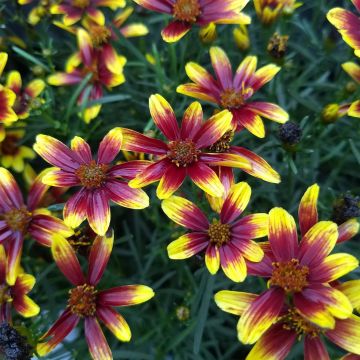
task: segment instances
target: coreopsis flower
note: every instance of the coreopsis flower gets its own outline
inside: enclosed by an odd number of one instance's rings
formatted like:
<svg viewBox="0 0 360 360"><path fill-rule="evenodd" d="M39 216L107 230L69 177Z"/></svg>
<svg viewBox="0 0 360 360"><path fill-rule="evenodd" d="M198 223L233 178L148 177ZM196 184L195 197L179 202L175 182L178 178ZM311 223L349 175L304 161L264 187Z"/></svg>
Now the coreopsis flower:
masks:
<svg viewBox="0 0 360 360"><path fill-rule="evenodd" d="M24 119L28 117L32 108L38 108L41 103L39 96L43 91L45 87L45 82L40 79L34 79L23 88L21 74L17 71L11 71L7 76L7 80L6 87L11 90L16 94L16 99L13 108L19 119Z"/></svg>
<svg viewBox="0 0 360 360"><path fill-rule="evenodd" d="M268 229L268 215L261 213L249 215L239 218L250 201L251 189L247 183L241 182L232 186L222 205L218 219L213 219L211 223L201 210L194 204L185 198L173 196L163 201L161 206L166 215L176 223L193 231L182 236L168 245L168 254L171 259L186 259L205 250L205 264L212 275L216 274L221 266L226 276L237 283L245 280L247 273L246 259L253 262L260 262L264 256L263 249L253 240L267 235Z"/></svg>
<svg viewBox="0 0 360 360"><path fill-rule="evenodd" d="M275 104L267 102L256 101L250 102L249 100L259 89L273 78L280 69L280 67L270 64L261 68L256 71L257 61L257 57L253 56L247 56L240 64L234 76L233 75L231 64L227 56L223 50L218 47L211 47L210 54L212 65L216 74L215 79L207 70L196 63L192 62L187 63L185 69L188 76L194 83L185 84L178 86L177 91L182 94L217 104L220 108L229 110L233 115L233 128L241 129L245 128L256 136L263 138L265 135L265 129L261 116L280 123L284 123L288 120L289 116L282 108Z"/></svg>
<svg viewBox="0 0 360 360"><path fill-rule="evenodd" d="M49 84L57 86L78 84L91 74L91 77L88 84L80 94L78 98L78 103L82 104L85 100L97 100L102 97L104 88L110 89L119 85L125 82L125 78L123 74L123 68L126 62L126 58L117 54L110 45L104 48L98 48L94 45L91 37L88 32L83 29L77 29L77 40L80 51L72 55L68 60L65 68L65 72L59 72L49 76L48 79ZM101 105L97 104L86 108L84 112L84 120L87 124L98 115L101 109ZM90 86L90 95L85 99L85 95L89 90Z"/></svg>
<svg viewBox="0 0 360 360"><path fill-rule="evenodd" d="M130 341L131 333L129 326L123 316L116 312L113 307L129 306L146 302L154 296L153 290L149 287L142 285L134 285L120 286L104 290L98 290L97 286L106 268L113 246L113 231L104 236L97 236L91 248L88 259L88 269L86 277L82 272L79 261L71 245L64 238L55 238L52 247L52 253L55 261L60 270L74 287L68 293L68 301L66 309L48 331L41 338L42 342L37 345L37 352L42 356L47 354L53 349L76 327L80 320L84 319L85 336L91 356L95 360L113 359L112 354L99 323L100 320L120 341Z"/></svg>
<svg viewBox="0 0 360 360"><path fill-rule="evenodd" d="M0 123L3 123L7 125L11 124L19 119L16 113L13 108L16 98L16 94L11 90L4 86L0 84ZM0 52L0 76L1 76L6 65L8 57L7 53Z"/></svg>
<svg viewBox="0 0 360 360"><path fill-rule="evenodd" d="M265 254L262 261L258 263L247 262L249 274L270 279L268 282L269 288L258 297L244 312L238 324L238 336L241 341L248 344L256 342L264 333L279 317L283 308L287 304L295 309L307 321L321 328L334 329L338 319L346 319L351 316L353 309L349 299L340 291L329 285L334 281L358 267L358 260L350 254L342 253L329 255L332 250L343 234L344 229L338 230L337 225L330 221L318 221L316 204L319 191L319 187L315 184L308 189L301 200L299 208L299 222L302 239L299 243L294 218L282 208L273 208L269 214L269 243L264 243L263 248Z"/></svg>
<svg viewBox="0 0 360 360"><path fill-rule="evenodd" d="M25 129L9 130L5 128L2 136L0 136L0 161L2 166L6 168L11 168L17 172L23 172L25 166L25 162L28 160L34 159L36 155L30 147L20 144L21 139L25 136Z"/></svg>
<svg viewBox="0 0 360 360"><path fill-rule="evenodd" d="M206 26L211 23L218 24L250 24L251 18L241 12L248 2L248 0L214 0L210 2L206 0L133 0L139 5L150 10L171 15L174 20L169 23L169 25L164 28L161 33L163 40L167 42L176 42L189 32L191 28L195 25L202 27Z"/></svg>
<svg viewBox="0 0 360 360"><path fill-rule="evenodd" d="M360 18L356 15L350 11L339 7L337 7L330 10L327 14L327 18L330 23L338 30L341 35L343 39L349 46L353 48L356 56L360 57L360 36L359 32L360 24ZM351 0L359 13L360 11L360 0Z"/></svg>
<svg viewBox="0 0 360 360"><path fill-rule="evenodd" d="M1 243L0 245L0 285L1 289L0 306L0 323L4 322L12 322L11 309L14 308L16 312L17 312L24 317L32 317L37 315L40 310L39 306L27 295L32 289L34 286L36 281L35 277L29 274L19 271L15 273L15 279L14 283L10 284L7 281L8 257L6 253L5 248Z"/></svg>
<svg viewBox="0 0 360 360"><path fill-rule="evenodd" d="M135 188L142 187L160 180L157 190L157 195L161 200L170 197L182 184L188 175L194 183L204 191L213 196L222 196L224 188L218 176L209 166L222 166L235 167L248 170L252 167L249 161L240 155L225 153L214 153L206 151L209 147L221 138L230 126L232 116L230 112L225 110L215 115L203 123L203 114L201 106L198 102L192 103L185 112L182 121L181 127L179 127L174 111L168 102L161 95L151 95L149 100L150 112L155 123L166 138L167 142L146 136L130 129L122 129L124 140L124 150L151 154L156 157L154 163L148 167L129 182L130 186Z"/></svg>
<svg viewBox="0 0 360 360"><path fill-rule="evenodd" d="M56 167L47 173L42 180L47 185L58 187L66 187L81 186L80 190L70 197L64 206L63 215L65 223L72 228L77 228L86 218L94 232L103 236L109 228L110 220L110 200L123 207L134 209L142 209L149 206L149 198L143 190L130 188L123 179L132 179L140 172L151 163L147 161L132 161L123 163L119 165L112 165L113 161L120 151L123 143L123 136L120 128L111 129L100 143L96 160L93 158L89 144L80 137L74 137L71 142L71 149L55 138L41 134L37 136L34 150L46 161Z"/></svg>
<svg viewBox="0 0 360 360"><path fill-rule="evenodd" d="M21 192L14 178L10 172L4 168L0 168L0 242L5 244L7 251L8 265L7 280L8 284L13 285L16 279L16 275L20 261L24 239L26 235L30 236L41 245L50 247L54 234L66 237L71 236L74 232L66 226L63 221L51 216L49 210L38 207L48 188L42 181L43 176L48 172L46 170L40 173L30 188L28 192L27 202L25 203Z"/></svg>
<svg viewBox="0 0 360 360"><path fill-rule="evenodd" d="M283 14L290 14L294 12L296 8L297 8L303 4L294 0L254 0L255 8L257 15L263 24L268 25L272 24L275 21Z"/></svg>
<svg viewBox="0 0 360 360"><path fill-rule="evenodd" d="M304 347L304 360L313 359L330 360L326 347L322 339L324 337L344 350L360 355L359 335L360 331L360 317L352 315L345 319L336 319L333 329L323 328L311 322L298 311L295 307L285 306L268 330L261 336L245 359L248 360L285 360L296 340L303 341ZM220 291L215 296L215 301L220 308L225 311L239 316L244 317L247 309L260 300L259 296L255 294L232 291Z"/></svg>
<svg viewBox="0 0 360 360"><path fill-rule="evenodd" d="M104 25L105 21L105 17L102 11L97 7L108 7L113 10L124 7L126 4L126 0L61 0L59 4L54 4L50 10L52 14L63 14L62 22L67 26L74 24L83 18L89 18L95 22L100 25Z"/></svg>

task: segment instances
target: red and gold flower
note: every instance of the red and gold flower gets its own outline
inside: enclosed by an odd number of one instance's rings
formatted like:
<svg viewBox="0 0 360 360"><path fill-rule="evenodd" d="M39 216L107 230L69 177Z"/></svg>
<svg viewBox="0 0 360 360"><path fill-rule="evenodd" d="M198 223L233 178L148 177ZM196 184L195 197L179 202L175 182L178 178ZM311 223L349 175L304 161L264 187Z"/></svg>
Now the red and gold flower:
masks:
<svg viewBox="0 0 360 360"><path fill-rule="evenodd" d="M315 185L308 189L301 201L299 208L299 220L302 239L299 244L294 218L282 208L273 208L269 214L269 243L264 243L262 247L265 253L263 260L258 263L247 262L249 274L262 277L268 278L269 288L246 308L238 324L239 339L243 342L249 344L256 342L262 335L278 318L283 308L288 303L289 307L294 307L301 316L309 322L321 328L334 329L337 319L347 319L351 315L353 308L348 298L340 291L328 284L358 267L358 260L350 254L342 253L329 255L336 244L339 236L337 225L330 221L317 221L316 201L319 188Z"/></svg>
<svg viewBox="0 0 360 360"><path fill-rule="evenodd" d="M44 135L38 135L33 149L46 161L56 167L48 172L43 179L44 183L51 186L64 187L81 186L80 190L73 195L65 204L63 214L65 223L72 228L77 228L86 218L93 231L100 235L104 235L109 228L110 220L110 200L121 206L133 209L142 209L149 206L149 198L143 190L130 188L126 182L118 178L131 179L151 163L147 161L132 161L123 163L119 165L112 165L113 161L120 151L123 141L122 133L120 128L114 128L106 135L100 143L96 160L93 159L90 147L86 141L79 137L74 137L71 142L71 149L55 138Z"/></svg>
<svg viewBox="0 0 360 360"><path fill-rule="evenodd" d="M116 312L113 307L129 306L139 304L149 300L154 296L153 290L149 287L142 285L132 285L120 286L104 290L98 290L97 286L106 268L113 246L113 234L111 230L106 236L97 236L91 248L88 259L88 269L87 276L84 276L74 250L64 238L55 238L52 245L52 253L55 261L61 271L74 287L69 292L68 303L66 309L52 326L41 338L46 341L38 343L37 352L42 356L48 353L58 345L77 325L80 319L84 319L85 336L91 356L95 360L108 360L113 359L112 354L99 323L100 320L120 341L130 341L131 333L129 326L123 316Z"/></svg>
<svg viewBox="0 0 360 360"><path fill-rule="evenodd" d="M252 166L244 156L227 153L211 153L206 150L221 138L230 127L232 116L230 112L226 110L215 115L203 123L203 112L200 104L196 102L192 103L185 112L180 129L172 107L161 95L151 95L149 102L151 115L156 125L167 139L167 142L149 137L129 129L122 129L124 140L124 149L129 151L140 152L156 156L155 163L149 166L130 181L129 186L137 188L142 187L160 180L157 190L157 195L161 200L170 197L182 184L187 175L196 185L209 194L218 197L223 195L224 188L215 172L208 166L222 166L235 167L249 170Z"/></svg>
<svg viewBox="0 0 360 360"><path fill-rule="evenodd" d="M327 18L330 23L338 30L341 35L343 39L349 46L353 48L356 56L360 57L360 36L359 32L360 24L360 18L353 13L348 10L338 7L337 7L330 10L327 14ZM360 0L351 0L359 13L360 11Z"/></svg>
<svg viewBox="0 0 360 360"><path fill-rule="evenodd" d="M42 208L38 208L40 202L48 189L48 187L42 183L42 179L48 170L41 172L29 190L28 194L27 203L24 202L22 194L14 178L9 171L4 168L0 168L0 242L5 244L7 251L8 264L7 281L12 286L15 282L21 256L24 238L27 234L40 244L44 246L50 246L53 238L55 234L66 237L71 236L74 232L66 226L61 220L50 215L48 210Z"/></svg>
<svg viewBox="0 0 360 360"><path fill-rule="evenodd" d="M246 259L253 262L260 262L264 256L263 249L253 240L267 235L268 231L268 215L260 213L249 215L239 218L248 204L251 196L251 188L247 183L241 182L231 187L224 201L220 211L219 219L214 219L210 222L200 209L190 201L180 197L173 196L162 202L162 209L169 218L178 224L192 230L192 232L186 234L169 244L167 249L170 259L186 259L205 250L205 262L210 274L216 274L221 266L226 276L237 283L245 280L247 273Z"/></svg>
<svg viewBox="0 0 360 360"><path fill-rule="evenodd" d="M24 317L31 317L35 316L39 313L40 309L38 305L33 300L29 298L27 294L31 291L35 284L35 278L31 275L21 271L15 275L15 281L11 286L7 282L7 267L8 261L6 252L4 246L0 243L0 323L4 322L11 322L12 317L11 314L11 309L14 308L18 313Z"/></svg>
<svg viewBox="0 0 360 360"><path fill-rule="evenodd" d="M7 125L11 124L19 119L16 113L13 108L16 98L16 94L11 90L7 88L0 84L0 123L3 123ZM0 52L0 76L1 76L6 65L8 57L7 53Z"/></svg>
<svg viewBox="0 0 360 360"><path fill-rule="evenodd" d="M299 310L294 307L285 306L274 321L274 322L259 339L246 358L246 360L284 360L287 356L296 340L300 341L304 338L304 359L309 360L313 359L330 360L326 347L322 339L323 336L341 348L356 354L360 354L360 347L359 343L360 331L360 317L352 315L345 319L336 319L332 329L323 328L309 321ZM225 311L243 317L251 306L260 300L260 296L255 294L232 291L220 291L215 296L215 300L218 306ZM346 357L346 359L352 359L352 357Z"/></svg>
<svg viewBox="0 0 360 360"><path fill-rule="evenodd" d="M73 24L85 17L89 18L95 22L100 25L104 25L105 21L105 17L102 11L97 7L108 7L114 10L123 7L127 4L125 0L63 0L58 4L54 4L50 10L52 14L62 14L63 18L62 20L64 24L68 26Z"/></svg>
<svg viewBox="0 0 360 360"><path fill-rule="evenodd" d="M80 84L87 76L91 75L88 84L80 94L78 100L80 105L85 101L95 101L102 97L104 87L108 89L118 86L125 82L125 78L123 74L123 68L126 62L126 58L117 54L111 45L98 48L94 46L92 39L88 32L83 29L77 29L77 40L80 51L72 55L68 60L65 68L65 72L59 72L49 76L48 79L49 84L57 86ZM101 109L101 104L86 107L84 114L84 120L87 124L98 115ZM88 98L84 95L90 91Z"/></svg>
<svg viewBox="0 0 360 360"><path fill-rule="evenodd" d="M303 4L294 0L254 0L254 4L257 15L263 24L268 25L273 23L279 17L283 14L290 14L297 8Z"/></svg>
<svg viewBox="0 0 360 360"><path fill-rule="evenodd" d="M17 71L11 71L7 77L7 81L6 85L8 89L12 90L16 95L16 99L13 108L19 119L24 119L28 117L32 108L38 108L41 104L41 99L39 99L39 96L43 91L45 87L45 83L43 80L39 79L32 80L23 90L22 85L22 79L20 73Z"/></svg>
<svg viewBox="0 0 360 360"><path fill-rule="evenodd" d="M250 17L240 12L248 4L248 0L214 0L210 2L207 0L133 0L138 4L150 10L171 15L174 19L167 27L163 29L161 34L164 41L169 42L176 42L189 32L193 25L197 25L203 27L211 23L218 24L249 24L251 21Z"/></svg>
<svg viewBox="0 0 360 360"><path fill-rule="evenodd" d="M256 101L252 102L248 101L257 91L274 77L278 72L281 69L273 64L270 64L261 68L256 71L257 61L257 57L253 56L247 56L240 64L234 76L233 75L231 64L227 56L223 50L218 47L211 47L210 52L211 62L216 74L216 79L204 68L192 61L187 64L185 69L188 76L194 83L185 84L178 86L177 92L189 96L214 103L224 109L228 109L233 115L233 128L238 130L245 128L256 136L263 138L265 135L265 129L261 116L279 123L285 123L289 117L287 113L282 108L275 104L267 102Z"/></svg>

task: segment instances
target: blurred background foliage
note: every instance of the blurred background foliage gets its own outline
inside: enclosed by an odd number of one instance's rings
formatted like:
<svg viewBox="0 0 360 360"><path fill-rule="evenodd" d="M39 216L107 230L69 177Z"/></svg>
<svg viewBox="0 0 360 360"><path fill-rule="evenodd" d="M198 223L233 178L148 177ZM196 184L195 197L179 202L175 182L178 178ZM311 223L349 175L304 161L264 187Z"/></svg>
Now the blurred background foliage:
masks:
<svg viewBox="0 0 360 360"><path fill-rule="evenodd" d="M302 130L302 139L298 145L289 149L279 138L279 125L266 120L267 138L259 139L244 131L236 135L234 144L243 146L261 155L281 174L282 181L279 185L267 183L237 171L237 181L247 180L252 188L252 197L247 212L266 212L275 206L282 206L296 216L299 201L308 186L316 182L321 186L319 205L320 219L329 219L337 199L347 193L360 194L360 122L356 118L344 117L330 124L324 124L321 120L322 109L329 103L344 103L359 98L360 92L340 66L343 62L355 59L352 51L326 19L326 12L336 5L351 9L351 2L346 0L307 1L291 16L283 17L270 27L264 27L256 17L252 1L243 10L253 18L249 28L250 48L241 52L233 38L234 25L219 26L217 38L213 44L220 46L227 52L235 69L247 54L257 55L261 66L275 61L283 68L275 78L255 96L278 104L289 112L291 121L298 123ZM266 287L265 281L249 277L244 283L234 284L220 272L214 277L209 275L200 256L185 261L172 261L167 256L166 245L184 231L175 225L162 213L153 185L146 189L151 199L151 207L142 211L133 211L118 207L112 207L112 225L115 230L115 245L109 265L100 286L106 288L124 284L147 284L155 290L157 296L148 303L120 311L128 320L133 334L132 341L127 344L119 343L108 331L106 334L115 359L168 360L227 360L244 359L249 349L238 342L236 334L237 317L223 312L213 302L213 293L222 289L244 290L257 293ZM99 141L108 130L116 126L127 127L143 132L156 131L148 110L148 97L154 93L160 93L171 103L180 119L185 108L193 101L189 98L176 93L177 86L188 81L184 68L188 61L195 61L212 71L208 52L210 45L200 43L197 31L193 31L177 44L167 44L160 38L160 31L168 18L136 7L131 19L145 23L149 28L150 34L144 37L132 39L121 38L114 44L118 51L128 59L125 68L126 83L109 92L99 101L104 104L101 114L87 126L78 115L79 109L75 102L80 86L55 88L48 85L44 93L45 103L33 112L27 121L26 134L21 141L28 146L32 145L37 134L42 133L54 136L68 143L73 136L78 135L89 141L95 151ZM44 78L56 70L63 71L66 58L76 50L76 37L52 24L50 17L46 17L36 26L29 25L26 20L31 6L19 6L15 1L3 0L0 5L1 37L1 50L9 52L9 62L5 70L18 69L25 80L40 77ZM48 250L27 240L24 251L23 265L26 271L36 276L37 283L31 297L43 308L40 316L29 320L15 318L15 323L25 325L34 339L46 330L65 306L69 285L56 267ZM47 359L83 359L89 357L83 333L78 329L63 345L49 355ZM282 59L273 58L267 50L269 40L275 32L289 36L287 51ZM210 215L210 208L203 194L193 185L187 183L181 188L184 196L194 201ZM349 242L338 247L337 251L348 251L360 257L358 236ZM300 342L293 350L288 359L302 359L303 349ZM37 157L30 163L37 172L47 165ZM205 116L210 117L215 109L211 105L203 103ZM332 359L339 357L342 352L329 344ZM360 274L357 269L349 277L358 278ZM154 63L147 61L146 54L151 54ZM17 180L24 184L22 174L17 174ZM13 39L16 35L26 46ZM79 253L86 253L86 249L79 249Z"/></svg>

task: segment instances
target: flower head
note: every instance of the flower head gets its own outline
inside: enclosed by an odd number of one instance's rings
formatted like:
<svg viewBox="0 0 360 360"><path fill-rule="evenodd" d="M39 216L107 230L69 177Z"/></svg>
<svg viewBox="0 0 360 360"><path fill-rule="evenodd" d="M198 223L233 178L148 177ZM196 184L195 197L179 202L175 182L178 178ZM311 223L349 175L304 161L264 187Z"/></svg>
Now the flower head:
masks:
<svg viewBox="0 0 360 360"><path fill-rule="evenodd" d="M88 261L88 269L86 277L82 271L74 250L66 240L62 238L55 239L52 245L52 253L56 264L73 286L69 291L66 309L55 323L41 338L46 341L38 343L37 352L42 356L48 353L58 345L77 325L80 320L84 320L85 336L92 358L96 360L112 359L112 354L99 324L99 320L121 341L130 341L131 331L125 319L112 308L114 307L129 306L142 303L152 298L155 294L151 288L143 285L134 285L120 286L105 290L98 290L97 286L106 268L112 250L114 237L113 232L109 231L105 236L97 236L90 250Z"/></svg>
<svg viewBox="0 0 360 360"><path fill-rule="evenodd" d="M29 298L27 294L31 291L35 284L35 279L32 275L19 271L15 273L15 281L11 284L7 283L8 261L8 256L3 245L0 243L0 323L7 322L12 322L11 309L14 308L16 312L17 312L24 317L31 317L35 316L39 313L40 309L38 305L33 300Z"/></svg>
<svg viewBox="0 0 360 360"><path fill-rule="evenodd" d="M303 4L294 0L254 0L255 8L257 15L263 24L268 25L273 23L279 17L283 14L290 14L297 8Z"/></svg>
<svg viewBox="0 0 360 360"><path fill-rule="evenodd" d="M247 183L242 182L232 186L221 208L219 218L214 218L211 223L200 209L190 201L180 197L173 196L162 202L162 208L168 217L178 224L192 230L192 232L186 234L169 244L168 251L170 259L183 259L188 258L205 250L205 262L210 273L214 275L219 270L220 264L227 277L236 282L241 282L246 278L247 270L245 259L254 262L260 262L264 255L263 250L253 239L259 238L267 235L267 214L253 214L239 218L248 204L251 193L251 188Z"/></svg>
<svg viewBox="0 0 360 360"><path fill-rule="evenodd" d="M244 312L238 325L238 331L239 339L245 343L254 343L277 320L285 304L292 305L301 316L309 322L321 328L334 329L337 319L346 319L351 315L353 308L348 298L340 291L329 284L358 267L358 261L353 255L342 253L329 255L341 236L343 229L339 231L337 225L330 221L318 221L316 205L319 190L318 185L314 185L307 190L302 199L299 208L299 220L302 239L299 243L294 218L283 209L279 208L272 209L269 214L269 243L262 244L265 254L263 260L258 263L247 262L249 274L262 277L268 278L269 288L258 297Z"/></svg>
<svg viewBox="0 0 360 360"><path fill-rule="evenodd" d="M251 19L240 11L248 4L248 0L214 0L210 3L209 1L203 0L133 0L138 4L150 10L171 15L173 19L167 27L161 33L163 39L167 42L176 42L189 32L193 25L197 25L203 27L211 23L218 24L249 24Z"/></svg>
<svg viewBox="0 0 360 360"><path fill-rule="evenodd" d="M102 97L104 88L112 88L118 86L124 82L125 78L123 74L123 68L126 62L126 58L117 54L114 49L110 44L105 45L100 48L95 46L89 33L83 29L77 29L77 38L80 51L72 55L69 59L66 65L66 71L53 74L48 77L49 84L57 86L66 85L72 85L81 83L88 75L90 77L88 85L80 94L78 100L79 105L85 100L85 94L91 89L87 100L97 100ZM101 109L101 105L94 105L86 108L84 114L84 121L88 123L98 115Z"/></svg>
<svg viewBox="0 0 360 360"><path fill-rule="evenodd" d="M181 185L188 175L196 185L209 194L215 196L222 196L224 189L217 175L209 166L226 166L244 169L251 169L251 164L243 156L225 153L212 153L207 149L222 137L230 126L232 116L229 111L222 111L203 123L203 112L200 104L196 102L192 103L184 113L181 127L179 127L174 111L168 102L161 95L152 95L149 101L152 118L167 140L166 142L146 136L130 129L123 129L124 141L124 150L140 152L156 156L155 163L147 167L143 172L139 174L128 184L132 187L142 187L160 180L157 190L157 194L160 199L169 198Z"/></svg>
<svg viewBox="0 0 360 360"><path fill-rule="evenodd" d="M19 119L16 113L13 108L16 98L16 94L10 89L0 84L0 123L3 123L7 125L11 124ZM7 53L0 52L0 77L2 74L4 69L7 62L8 57Z"/></svg>
<svg viewBox="0 0 360 360"><path fill-rule="evenodd" d="M352 315L345 319L336 319L333 329L323 328L311 322L300 313L295 307L285 306L269 328L259 339L246 358L246 360L266 360L270 359L283 360L287 357L296 340L304 342L304 359L308 359L316 355L318 359L330 359L328 352L322 338L324 336L333 343L343 349L351 352L360 355L359 337L360 327L360 317ZM254 294L231 291L220 291L215 296L215 301L220 308L225 311L239 316L244 317L248 307L260 300L259 296ZM353 290L357 288L352 286Z"/></svg>
<svg viewBox="0 0 360 360"><path fill-rule="evenodd" d="M327 18L330 23L337 29L342 36L343 40L351 47L353 48L356 56L360 57L360 36L359 32L360 22L360 18L356 15L348 10L338 7L337 7L330 10L327 14ZM358 0L351 0L359 13L360 11L360 4Z"/></svg>
<svg viewBox="0 0 360 360"><path fill-rule="evenodd" d="M112 9L116 9L120 7L124 7L126 4L126 0L61 0L59 4L54 4L51 8L51 14L62 14L63 18L62 20L64 24L68 26L73 24L85 17L89 18L95 22L100 25L104 25L105 21L105 17L102 11L97 7L108 7Z"/></svg>
<svg viewBox="0 0 360 360"><path fill-rule="evenodd" d="M261 68L256 71L257 61L257 57L253 56L247 56L240 64L234 76L233 75L231 64L227 56L223 50L217 47L211 47L210 52L211 62L216 74L216 79L204 68L192 61L187 64L185 69L188 76L195 83L190 83L178 86L177 91L182 94L214 103L224 109L228 109L233 115L233 119L232 123L234 130L245 128L257 137L265 137L265 131L264 126L261 116L280 123L285 123L289 117L287 113L280 107L274 103L256 101L250 102L249 100L259 89L273 78L280 69L277 65L270 64Z"/></svg>
<svg viewBox="0 0 360 360"><path fill-rule="evenodd" d="M43 176L49 171L46 170L39 174L28 192L27 202L25 203L21 192L14 178L9 171L4 168L0 168L0 241L6 244L8 253L7 258L8 265L7 282L11 285L15 284L16 275L20 261L24 237L29 235L40 244L44 246L50 246L54 235L67 237L72 235L73 231L66 226L63 221L52 216L47 209L39 208L39 205L49 187L42 183Z"/></svg>
<svg viewBox="0 0 360 360"><path fill-rule="evenodd" d="M21 145L20 143L25 134L25 129L10 130L4 129L4 134L0 138L0 157L1 165L6 168L11 168L17 172L23 172L25 167L25 161L27 160L34 159L36 155L32 149L24 145Z"/></svg>
<svg viewBox="0 0 360 360"><path fill-rule="evenodd" d="M78 227L87 218L90 226L97 234L104 235L109 228L110 220L110 200L121 206L133 209L143 209L149 205L149 198L143 190L130 188L126 182L118 178L132 179L147 166L151 163L147 161L132 161L123 163L119 165L112 165L113 161L120 151L123 141L122 133L120 128L114 128L106 135L100 143L96 160L93 158L90 147L86 141L79 137L74 137L71 142L71 149L55 138L44 135L38 135L33 149L45 160L56 168L49 171L43 179L44 183L51 186L62 187L80 186L81 188L66 202L63 213L65 223L73 229Z"/></svg>
<svg viewBox="0 0 360 360"><path fill-rule="evenodd" d="M13 108L19 119L24 119L28 117L32 108L38 108L42 101L37 97L41 94L45 87L45 83L42 79L37 79L33 80L23 88L21 74L17 71L11 71L7 77L7 82L6 86L16 94L16 99Z"/></svg>

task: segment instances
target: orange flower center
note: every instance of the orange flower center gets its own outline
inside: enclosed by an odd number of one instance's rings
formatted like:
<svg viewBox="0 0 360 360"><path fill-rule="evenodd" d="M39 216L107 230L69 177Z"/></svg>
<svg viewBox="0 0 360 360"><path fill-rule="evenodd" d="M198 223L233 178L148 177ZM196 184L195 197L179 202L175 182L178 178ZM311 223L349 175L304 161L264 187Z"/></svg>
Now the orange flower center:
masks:
<svg viewBox="0 0 360 360"><path fill-rule="evenodd" d="M107 165L101 164L97 164L94 160L89 164L83 164L74 172L80 181L82 185L88 188L96 188L101 186L106 178Z"/></svg>
<svg viewBox="0 0 360 360"><path fill-rule="evenodd" d="M25 231L28 225L31 220L31 212L29 212L25 206L24 206L19 209L15 208L7 212L3 215L4 219L9 227L14 231L18 231L23 232Z"/></svg>
<svg viewBox="0 0 360 360"><path fill-rule="evenodd" d="M220 96L220 102L222 107L227 108L238 108L245 104L243 94L241 91L237 91L234 89L226 89Z"/></svg>
<svg viewBox="0 0 360 360"><path fill-rule="evenodd" d="M168 145L169 149L167 155L169 159L179 167L185 167L197 161L200 151L196 149L196 145L190 140L178 140L176 141L171 141Z"/></svg>
<svg viewBox="0 0 360 360"><path fill-rule="evenodd" d="M307 278L309 271L309 267L300 265L298 259L291 259L290 261L282 262L275 262L272 264L273 266L272 276L269 283L273 286L278 286L283 288L287 293L298 292L302 291L303 288L308 285Z"/></svg>
<svg viewBox="0 0 360 360"><path fill-rule="evenodd" d="M19 137L14 134L7 134L4 140L0 143L1 153L4 155L16 155L19 151L18 143Z"/></svg>
<svg viewBox="0 0 360 360"><path fill-rule="evenodd" d="M98 47L108 42L108 40L111 36L111 32L110 29L105 26L102 26L92 25L89 30L91 39L95 47Z"/></svg>
<svg viewBox="0 0 360 360"><path fill-rule="evenodd" d="M288 310L288 313L280 318L279 322L283 323L283 328L287 330L291 330L296 332L300 338L303 334L314 338L318 336L321 332L321 330L305 320L298 312L297 310L292 308Z"/></svg>
<svg viewBox="0 0 360 360"><path fill-rule="evenodd" d="M96 302L97 290L95 290L94 286L88 285L89 284L84 284L70 290L69 293L70 296L68 302L68 307L72 313L77 315L81 317L94 316L96 309Z"/></svg>
<svg viewBox="0 0 360 360"><path fill-rule="evenodd" d="M231 234L230 227L228 224L222 224L219 220L213 219L212 223L210 225L208 230L208 234L210 238L210 242L218 246L219 247L222 245L227 243L230 239Z"/></svg>
<svg viewBox="0 0 360 360"><path fill-rule="evenodd" d="M72 3L73 6L79 8L83 9L89 6L90 4L90 0L73 0Z"/></svg>
<svg viewBox="0 0 360 360"><path fill-rule="evenodd" d="M212 152L220 153L227 152L230 148L230 144L233 139L234 135L234 131L230 130L226 132L225 133L216 143L215 143L209 147L209 151Z"/></svg>
<svg viewBox="0 0 360 360"><path fill-rule="evenodd" d="M173 14L175 18L175 19L186 22L191 23L195 23L197 19L197 18L201 13L200 5L198 0L177 0L174 5L173 8Z"/></svg>

